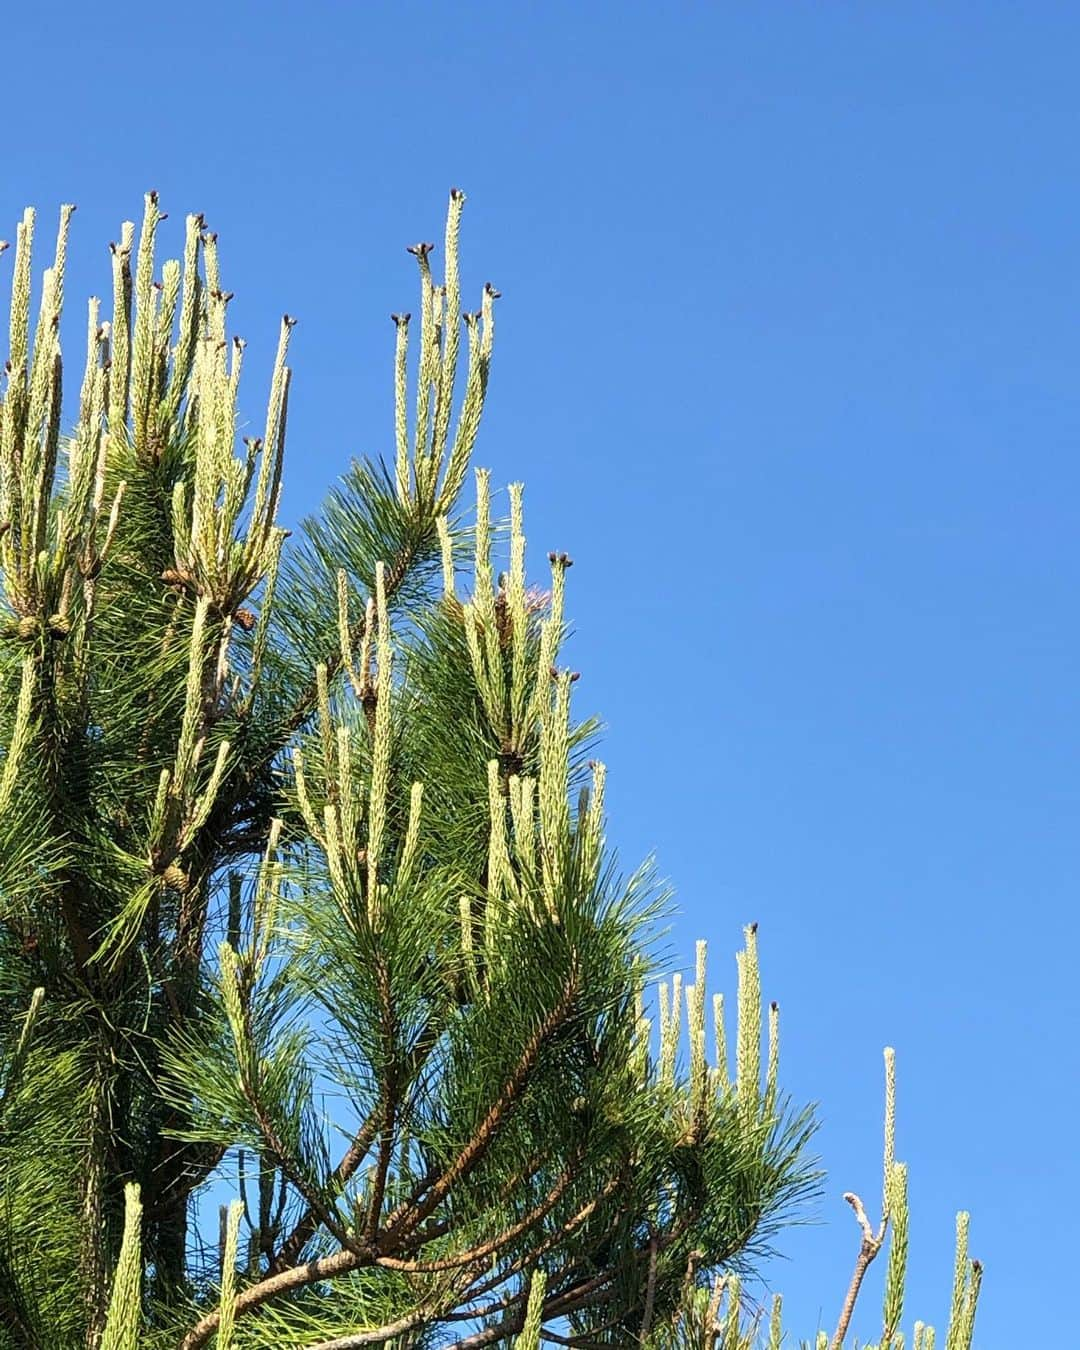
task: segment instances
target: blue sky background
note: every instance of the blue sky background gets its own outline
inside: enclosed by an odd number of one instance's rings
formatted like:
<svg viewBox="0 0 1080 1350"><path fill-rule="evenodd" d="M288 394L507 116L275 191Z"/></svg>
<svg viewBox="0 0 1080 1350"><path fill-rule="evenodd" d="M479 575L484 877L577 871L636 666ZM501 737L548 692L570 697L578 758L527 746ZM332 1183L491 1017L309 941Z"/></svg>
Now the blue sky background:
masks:
<svg viewBox="0 0 1080 1350"><path fill-rule="evenodd" d="M690 960L694 938L705 935L729 989L743 922L759 920L767 992L781 1001L787 1088L821 1104L820 1150L830 1175L817 1226L790 1234L775 1272L797 1326L833 1325L858 1241L842 1190L877 1194L882 1045L899 1049L899 1153L912 1167L912 1312L945 1322L955 1210L973 1210L972 1248L988 1269L976 1343L983 1350L1064 1343L1075 1259L1077 1074L1076 889L1080 866L1080 649L1076 620L1080 583L1080 190L1078 178L1080 7L1067 3L456 3L232 3L217 8L54 4L6 9L0 29L4 92L0 233L11 236L24 203L40 206L45 237L59 201L77 201L70 279L72 351L82 344L81 296L108 286L107 242L156 186L178 246L185 211L201 209L220 234L233 323L250 340L244 380L256 416L280 312L296 313L288 517L311 510L350 455L389 450L391 310L413 306L414 268L401 245L440 234L447 187L467 189L464 278L475 294L489 276L504 291L490 405L477 457L501 483L523 476L537 576L549 547L569 550L579 706L606 717L613 836L628 863L652 849L681 897L672 948ZM874 1335L878 1285L865 1303L862 1335Z"/></svg>

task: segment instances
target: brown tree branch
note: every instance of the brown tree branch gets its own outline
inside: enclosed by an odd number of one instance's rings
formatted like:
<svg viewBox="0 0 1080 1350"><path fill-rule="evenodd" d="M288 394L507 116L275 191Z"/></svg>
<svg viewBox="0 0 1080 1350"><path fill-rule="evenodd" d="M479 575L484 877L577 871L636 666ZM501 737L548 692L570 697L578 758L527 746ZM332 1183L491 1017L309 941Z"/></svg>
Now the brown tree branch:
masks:
<svg viewBox="0 0 1080 1350"><path fill-rule="evenodd" d="M887 1220L883 1222L879 1231L875 1234L866 1215L862 1202L856 1194L848 1192L843 1197L853 1209L862 1233L860 1247L852 1277L830 1346L830 1350L841 1350L848 1330L863 1280L870 1265L881 1249L884 1239Z"/></svg>
<svg viewBox="0 0 1080 1350"><path fill-rule="evenodd" d="M440 1176L422 1201L415 1198L400 1207L395 1225L384 1230L376 1250L345 1248L329 1256L287 1269L263 1279L237 1295L234 1314L238 1317L276 1296L373 1264L378 1257L392 1253L394 1237L405 1235L429 1216L453 1186L479 1162L492 1142L505 1115L526 1081L546 1040L568 1015L577 992L576 980L571 979L559 1001L530 1039L514 1071L473 1137L447 1170ZM196 1350L205 1345L219 1324L219 1313L206 1314L188 1333L180 1343L180 1350Z"/></svg>
<svg viewBox="0 0 1080 1350"><path fill-rule="evenodd" d="M379 1128L379 1113L377 1109L371 1112L360 1127L330 1178L331 1182L340 1186L348 1182L366 1157ZM297 1222L270 1265L269 1274L276 1274L295 1265L301 1251L318 1229L319 1221L317 1214L309 1207ZM437 1042L439 1036L430 1024L417 1040L408 1062L407 1076L411 1077L420 1069Z"/></svg>
<svg viewBox="0 0 1080 1350"><path fill-rule="evenodd" d="M376 1264L390 1268L417 1273L438 1273L483 1261L509 1244L550 1213L575 1177L580 1158L579 1152L547 1194L529 1213L496 1238L449 1257L427 1262L405 1260L389 1257L379 1257Z"/></svg>
<svg viewBox="0 0 1080 1350"><path fill-rule="evenodd" d="M237 1317L281 1294L292 1292L308 1285L333 1278L372 1263L375 1253L366 1258L347 1250L341 1250L327 1257L316 1259L273 1275L242 1291L237 1295L235 1307ZM184 1337L178 1350L197 1350L206 1344L219 1325L219 1313L215 1311L204 1316Z"/></svg>
<svg viewBox="0 0 1080 1350"><path fill-rule="evenodd" d="M413 1197L391 1215L379 1241L380 1253L391 1251L394 1239L416 1227L434 1211L454 1186L478 1164L492 1143L505 1116L527 1082L545 1042L562 1023L569 1013L577 993L577 979L572 977L567 983L561 998L531 1037L513 1072L473 1136L451 1164L428 1189L427 1178ZM425 1199L418 1199L426 1191Z"/></svg>

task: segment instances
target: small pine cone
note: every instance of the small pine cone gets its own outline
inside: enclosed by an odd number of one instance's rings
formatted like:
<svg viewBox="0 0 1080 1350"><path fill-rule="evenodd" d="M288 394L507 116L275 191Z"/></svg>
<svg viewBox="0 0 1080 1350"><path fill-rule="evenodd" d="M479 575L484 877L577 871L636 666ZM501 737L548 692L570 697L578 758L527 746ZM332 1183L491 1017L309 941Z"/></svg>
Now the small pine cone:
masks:
<svg viewBox="0 0 1080 1350"><path fill-rule="evenodd" d="M187 873L176 863L171 863L162 874L162 879L165 885L172 889L185 894L190 884L190 879Z"/></svg>
<svg viewBox="0 0 1080 1350"><path fill-rule="evenodd" d="M47 620L48 635L55 640L62 640L68 636L71 626L69 620L64 616L58 613L53 613Z"/></svg>
<svg viewBox="0 0 1080 1350"><path fill-rule="evenodd" d="M17 635L21 640L29 642L34 640L41 631L40 619L33 615L20 618L17 627Z"/></svg>
<svg viewBox="0 0 1080 1350"><path fill-rule="evenodd" d="M234 622L246 632L250 632L255 626L257 621L254 613L249 609L240 607L236 609L232 616Z"/></svg>

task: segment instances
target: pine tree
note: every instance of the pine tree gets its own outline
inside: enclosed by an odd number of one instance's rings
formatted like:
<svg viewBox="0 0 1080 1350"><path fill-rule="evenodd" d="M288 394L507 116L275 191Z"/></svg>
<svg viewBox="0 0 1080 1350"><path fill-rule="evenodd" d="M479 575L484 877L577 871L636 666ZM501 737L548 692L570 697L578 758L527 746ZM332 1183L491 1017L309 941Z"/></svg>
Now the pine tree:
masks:
<svg viewBox="0 0 1080 1350"><path fill-rule="evenodd" d="M34 212L24 214L14 248L9 358L0 413L0 744L0 1347L292 1347L684 1344L695 1316L715 1345L712 1274L744 1274L818 1178L806 1151L813 1121L779 1092L776 1009L763 1010L754 927L745 931L730 1070L722 999L713 999L714 1052L707 1050L706 950L699 944L694 984L661 984L654 1037L646 987L664 894L648 866L623 877L604 841L604 766L589 758L597 725L572 716L573 673L561 664L568 555L553 552L545 589L527 581L521 484L508 489L508 521L497 517L488 473L475 471L475 507L462 502L490 375L497 290L485 286L479 311L462 313L457 244L464 196L450 194L442 283L433 280L430 243L412 247L420 278L419 321L396 314L392 461L355 462L296 539L279 522L293 319L282 320L262 436L239 441L242 341L229 337L216 238L198 215L187 218L181 259L157 265L158 199L113 244L110 317L91 299L78 404L65 405L60 330L70 207L65 208L32 323ZM965 1253L958 1267L960 1319L975 1315ZM897 1251L903 1204L900 1172L888 1181ZM962 1325L946 1350L967 1350ZM224 1195L218 1226L206 1213Z"/></svg>

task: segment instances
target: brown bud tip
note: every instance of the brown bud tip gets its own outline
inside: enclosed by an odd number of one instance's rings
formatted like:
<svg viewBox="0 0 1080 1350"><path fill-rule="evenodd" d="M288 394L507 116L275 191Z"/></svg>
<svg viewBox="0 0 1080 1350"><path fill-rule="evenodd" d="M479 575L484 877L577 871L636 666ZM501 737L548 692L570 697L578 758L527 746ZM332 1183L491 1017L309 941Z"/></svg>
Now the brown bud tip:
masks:
<svg viewBox="0 0 1080 1350"><path fill-rule="evenodd" d="M492 299L496 299L501 298L502 294L492 283L486 282L484 286L485 293Z"/></svg>
<svg viewBox="0 0 1080 1350"><path fill-rule="evenodd" d="M570 682L573 683L577 682L581 677L581 672L572 672L570 676Z"/></svg>
<svg viewBox="0 0 1080 1350"><path fill-rule="evenodd" d="M752 934L756 934L758 930L758 922L754 921L749 925L749 929Z"/></svg>
<svg viewBox="0 0 1080 1350"><path fill-rule="evenodd" d="M163 290L163 283L159 281L154 281L152 284L154 289L160 292Z"/></svg>
<svg viewBox="0 0 1080 1350"><path fill-rule="evenodd" d="M551 564L554 564L558 559L558 555L554 551L550 551L548 555L548 559Z"/></svg>
<svg viewBox="0 0 1080 1350"><path fill-rule="evenodd" d="M568 568L573 566L573 559L568 556L565 552L560 555L560 561L564 567Z"/></svg>
<svg viewBox="0 0 1080 1350"><path fill-rule="evenodd" d="M771 1011L775 1013L778 1012L778 1002L774 1000L770 1004Z"/></svg>
<svg viewBox="0 0 1080 1350"><path fill-rule="evenodd" d="M411 318L411 314L407 312L402 313L392 313L390 317L397 327L408 324Z"/></svg>
<svg viewBox="0 0 1080 1350"><path fill-rule="evenodd" d="M148 199L150 203L156 205L159 199L159 196L157 190L150 190L147 195Z"/></svg>
<svg viewBox="0 0 1080 1350"><path fill-rule="evenodd" d="M9 242L6 240L0 239L0 252L2 252L9 248Z"/></svg>
<svg viewBox="0 0 1080 1350"><path fill-rule="evenodd" d="M297 322L297 318L286 313L283 316L283 323L291 329Z"/></svg>
<svg viewBox="0 0 1080 1350"><path fill-rule="evenodd" d="M159 223L164 221L168 219L169 217L167 212L159 212L158 219Z"/></svg>
<svg viewBox="0 0 1080 1350"><path fill-rule="evenodd" d="M979 1259L973 1258L971 1262L973 1270L978 1273L981 1273L983 1269L983 1264Z"/></svg>
<svg viewBox="0 0 1080 1350"><path fill-rule="evenodd" d="M204 242L212 244L217 242L218 235L216 231L207 231L204 235Z"/></svg>
<svg viewBox="0 0 1080 1350"><path fill-rule="evenodd" d="M550 666L550 674L551 678L557 680L559 677L559 672L555 666Z"/></svg>
<svg viewBox="0 0 1080 1350"><path fill-rule="evenodd" d="M203 213L199 212L194 215L194 222L201 231L205 228L205 218Z"/></svg>
<svg viewBox="0 0 1080 1350"><path fill-rule="evenodd" d="M226 304L230 302L233 297L234 299L234 293L230 291L231 292L221 292L220 295L221 300Z"/></svg>
<svg viewBox="0 0 1080 1350"><path fill-rule="evenodd" d="M421 242L407 247L408 252L421 259L426 258L434 249L434 243L428 242Z"/></svg>
<svg viewBox="0 0 1080 1350"><path fill-rule="evenodd" d="M465 195L461 189L453 186L450 190L450 198L455 201L463 200Z"/></svg>

